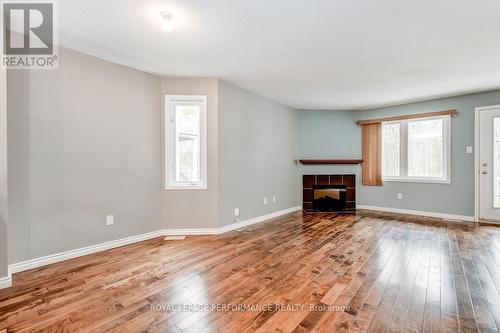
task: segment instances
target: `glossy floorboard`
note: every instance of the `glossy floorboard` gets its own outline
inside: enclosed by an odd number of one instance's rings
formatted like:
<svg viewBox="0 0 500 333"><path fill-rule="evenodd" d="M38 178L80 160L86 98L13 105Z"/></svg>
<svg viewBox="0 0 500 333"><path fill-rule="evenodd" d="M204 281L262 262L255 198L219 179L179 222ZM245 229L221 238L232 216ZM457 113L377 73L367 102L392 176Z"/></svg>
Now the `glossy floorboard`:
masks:
<svg viewBox="0 0 500 333"><path fill-rule="evenodd" d="M156 239L16 274L13 287L0 291L0 332L94 332L307 332L366 332L497 332L500 324L500 228L431 222L419 223L400 217L395 220L384 216L316 214L295 213L258 225L252 234L229 233L219 236L193 236L183 240L167 241ZM206 304L255 306L239 312L237 308L213 310L200 307Z"/></svg>

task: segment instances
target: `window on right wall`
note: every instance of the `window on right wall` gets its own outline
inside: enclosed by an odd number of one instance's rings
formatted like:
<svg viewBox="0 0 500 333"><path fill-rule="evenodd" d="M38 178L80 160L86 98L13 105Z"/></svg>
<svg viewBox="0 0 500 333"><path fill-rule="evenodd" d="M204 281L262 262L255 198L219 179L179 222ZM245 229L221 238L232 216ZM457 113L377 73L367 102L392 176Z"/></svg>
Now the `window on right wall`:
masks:
<svg viewBox="0 0 500 333"><path fill-rule="evenodd" d="M382 181L418 182L429 183L450 183L450 115L433 117L409 119L387 122L382 123Z"/></svg>

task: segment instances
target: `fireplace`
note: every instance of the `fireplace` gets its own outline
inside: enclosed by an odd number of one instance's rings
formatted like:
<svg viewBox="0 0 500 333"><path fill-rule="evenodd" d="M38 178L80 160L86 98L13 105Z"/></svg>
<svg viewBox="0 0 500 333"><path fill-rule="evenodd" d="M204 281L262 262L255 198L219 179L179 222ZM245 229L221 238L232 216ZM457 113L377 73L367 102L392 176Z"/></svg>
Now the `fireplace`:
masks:
<svg viewBox="0 0 500 333"><path fill-rule="evenodd" d="M303 209L307 211L318 212L350 212L355 211L356 205L355 197L356 183L356 176L353 174L340 174L335 175L303 175Z"/></svg>
<svg viewBox="0 0 500 333"><path fill-rule="evenodd" d="M346 185L314 185L313 188L313 209L317 211L342 211L346 209Z"/></svg>

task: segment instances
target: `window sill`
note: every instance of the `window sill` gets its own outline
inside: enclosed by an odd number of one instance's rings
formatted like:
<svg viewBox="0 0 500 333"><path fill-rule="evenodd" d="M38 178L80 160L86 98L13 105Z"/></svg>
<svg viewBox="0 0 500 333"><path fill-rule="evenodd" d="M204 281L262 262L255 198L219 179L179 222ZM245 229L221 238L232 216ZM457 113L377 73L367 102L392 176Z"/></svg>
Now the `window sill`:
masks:
<svg viewBox="0 0 500 333"><path fill-rule="evenodd" d="M199 185L201 186L166 186L164 189L167 191L176 191L181 190L179 191L186 190L207 190L208 188L208 187L204 185Z"/></svg>
<svg viewBox="0 0 500 333"><path fill-rule="evenodd" d="M418 183L437 184L451 184L451 180L449 179L425 179L405 178L383 178L382 181L385 182L393 182L414 183Z"/></svg>

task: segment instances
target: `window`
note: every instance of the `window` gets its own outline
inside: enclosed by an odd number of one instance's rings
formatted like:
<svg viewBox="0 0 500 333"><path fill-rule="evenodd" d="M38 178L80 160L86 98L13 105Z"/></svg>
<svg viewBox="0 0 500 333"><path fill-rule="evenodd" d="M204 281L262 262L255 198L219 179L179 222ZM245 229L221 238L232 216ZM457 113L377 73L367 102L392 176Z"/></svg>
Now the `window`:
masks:
<svg viewBox="0 0 500 333"><path fill-rule="evenodd" d="M412 119L390 122L384 122L382 125L382 175L384 181L396 181L450 183L449 161L450 136L450 115L435 117Z"/></svg>
<svg viewBox="0 0 500 333"><path fill-rule="evenodd" d="M382 147L382 172L383 176L394 177L400 176L400 123L388 123L382 125L382 140L383 144Z"/></svg>
<svg viewBox="0 0 500 333"><path fill-rule="evenodd" d="M206 96L178 95L166 95L165 100L165 189L206 189L207 187L206 123Z"/></svg>

